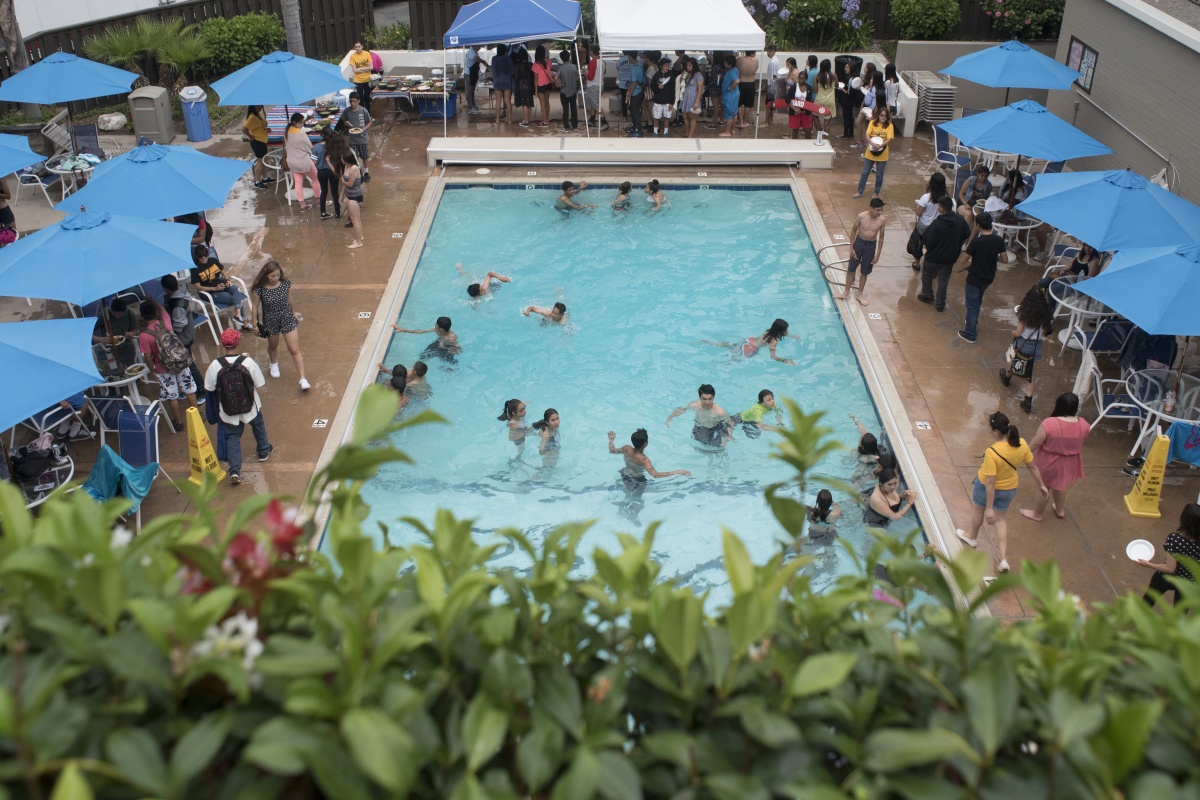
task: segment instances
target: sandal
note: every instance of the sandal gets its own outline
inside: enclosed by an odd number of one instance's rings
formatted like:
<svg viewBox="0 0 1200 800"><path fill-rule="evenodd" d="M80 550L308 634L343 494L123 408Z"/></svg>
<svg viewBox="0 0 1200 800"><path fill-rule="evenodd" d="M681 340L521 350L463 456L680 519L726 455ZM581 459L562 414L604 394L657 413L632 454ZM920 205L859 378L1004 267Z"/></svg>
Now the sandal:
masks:
<svg viewBox="0 0 1200 800"><path fill-rule="evenodd" d="M972 548L977 548L977 539L970 539L962 529L956 529L956 535L963 543Z"/></svg>

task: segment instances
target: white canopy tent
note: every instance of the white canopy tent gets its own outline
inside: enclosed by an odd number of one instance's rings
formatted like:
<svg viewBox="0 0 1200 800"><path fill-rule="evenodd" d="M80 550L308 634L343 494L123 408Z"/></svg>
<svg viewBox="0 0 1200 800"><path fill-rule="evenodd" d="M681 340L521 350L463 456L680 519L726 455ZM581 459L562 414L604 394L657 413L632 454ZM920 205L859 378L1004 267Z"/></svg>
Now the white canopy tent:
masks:
<svg viewBox="0 0 1200 800"><path fill-rule="evenodd" d="M739 51L762 51L765 46L765 35L740 0L596 0L595 9L599 44L606 50L633 51L670 50ZM758 132L758 116L756 99L755 136Z"/></svg>
<svg viewBox="0 0 1200 800"><path fill-rule="evenodd" d="M595 9L599 42L605 49L622 51L673 50L677 49L762 51L765 46L765 35L740 0L596 0Z"/></svg>

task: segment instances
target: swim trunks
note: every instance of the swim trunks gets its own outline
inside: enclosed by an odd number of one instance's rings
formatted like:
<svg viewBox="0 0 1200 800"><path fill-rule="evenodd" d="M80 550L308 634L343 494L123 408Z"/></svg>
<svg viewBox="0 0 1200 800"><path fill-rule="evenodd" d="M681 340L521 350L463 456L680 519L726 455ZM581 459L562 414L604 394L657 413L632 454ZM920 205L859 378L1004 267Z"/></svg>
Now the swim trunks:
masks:
<svg viewBox="0 0 1200 800"><path fill-rule="evenodd" d="M876 241L868 241L856 236L847 266L848 273L854 274L861 264L863 275L870 275L873 270L873 262L875 257Z"/></svg>
<svg viewBox="0 0 1200 800"><path fill-rule="evenodd" d="M729 423L722 421L711 427L705 427L695 424L692 431L692 436L694 440L711 447L720 447L724 444L729 428Z"/></svg>
<svg viewBox="0 0 1200 800"><path fill-rule="evenodd" d="M752 357L758 352L759 346L755 338L751 337L746 339L741 346L742 350L743 356L747 358Z"/></svg>
<svg viewBox="0 0 1200 800"><path fill-rule="evenodd" d="M647 485L647 480L644 473L625 467L620 470L623 487L629 495L636 498L641 497L645 490Z"/></svg>

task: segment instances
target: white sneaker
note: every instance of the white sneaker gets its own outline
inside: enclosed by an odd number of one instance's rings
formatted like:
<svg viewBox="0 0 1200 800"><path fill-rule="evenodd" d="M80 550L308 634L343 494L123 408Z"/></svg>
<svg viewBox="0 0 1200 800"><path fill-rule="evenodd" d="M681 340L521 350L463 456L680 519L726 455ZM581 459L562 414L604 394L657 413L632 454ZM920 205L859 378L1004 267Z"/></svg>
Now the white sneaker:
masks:
<svg viewBox="0 0 1200 800"><path fill-rule="evenodd" d="M299 381L299 385L300 389L306 391L310 389L310 383L306 379L302 378Z"/></svg>
<svg viewBox="0 0 1200 800"><path fill-rule="evenodd" d="M279 368L278 363L271 363L269 369L269 373L271 377L276 378L280 378L280 372Z"/></svg>

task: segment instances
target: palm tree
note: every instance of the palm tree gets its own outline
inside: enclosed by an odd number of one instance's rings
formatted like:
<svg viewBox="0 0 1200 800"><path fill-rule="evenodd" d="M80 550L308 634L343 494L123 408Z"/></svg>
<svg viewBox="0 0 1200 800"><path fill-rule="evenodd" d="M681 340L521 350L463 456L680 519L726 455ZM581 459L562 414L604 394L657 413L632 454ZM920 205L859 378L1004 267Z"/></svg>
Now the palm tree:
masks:
<svg viewBox="0 0 1200 800"><path fill-rule="evenodd" d="M305 48L301 26L300 11L300 0L281 0L282 19L285 30L287 47L290 52L299 56L305 56Z"/></svg>
<svg viewBox="0 0 1200 800"><path fill-rule="evenodd" d="M176 77L174 90L179 90L188 83L188 72L197 65L211 56L211 52L201 36L194 34L180 36L168 42L158 50L156 57L160 65L171 69Z"/></svg>
<svg viewBox="0 0 1200 800"><path fill-rule="evenodd" d="M139 17L136 24L143 41L146 53L154 56L158 67L158 85L167 88L172 87L172 81L178 71L163 56L164 52L182 39L195 36L196 25L185 27L182 19L177 17L157 20L152 20L146 17Z"/></svg>
<svg viewBox="0 0 1200 800"><path fill-rule="evenodd" d="M142 69L143 58L149 49L140 25L133 27L110 27L99 35L90 37L83 42L83 52L90 58L134 72L139 76L132 85L137 88L150 85Z"/></svg>
<svg viewBox="0 0 1200 800"><path fill-rule="evenodd" d="M14 73L30 66L27 49L15 13L14 0L0 0L0 35L3 39L6 52ZM27 120L39 120L40 116L37 105L32 103L21 103L21 111Z"/></svg>

